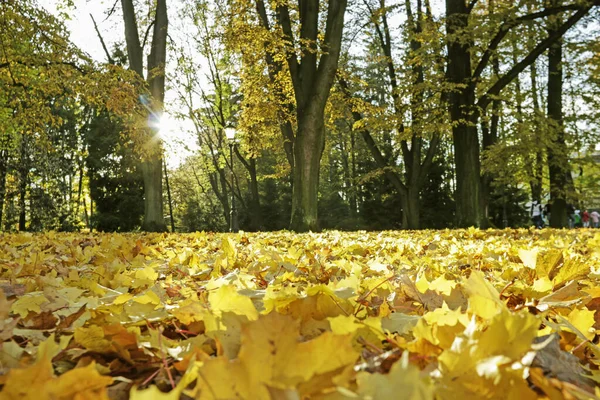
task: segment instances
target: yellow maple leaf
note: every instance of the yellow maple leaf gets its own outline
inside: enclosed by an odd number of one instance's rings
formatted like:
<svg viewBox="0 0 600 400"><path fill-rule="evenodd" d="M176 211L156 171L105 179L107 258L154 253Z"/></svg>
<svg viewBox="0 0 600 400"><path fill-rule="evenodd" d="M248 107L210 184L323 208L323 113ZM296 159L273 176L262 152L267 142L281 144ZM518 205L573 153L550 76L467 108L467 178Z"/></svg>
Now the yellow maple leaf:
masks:
<svg viewBox="0 0 600 400"><path fill-rule="evenodd" d="M447 349L438 357L440 381L439 393L442 398L468 398L474 396L489 398L536 398L535 394L529 389L526 381L522 379L525 363L520 362L530 354L533 340L536 336L540 321L534 316L525 311L518 313L512 313L506 310L493 317L486 328L478 326L474 317L462 335L458 335L451 347ZM503 387L501 391L493 387Z"/></svg>
<svg viewBox="0 0 600 400"><path fill-rule="evenodd" d="M229 285L224 285L209 294L208 299L212 311L218 314L227 312L231 312L235 314L245 316L250 320L256 320L258 317L258 313L251 299L238 293L236 287Z"/></svg>
<svg viewBox="0 0 600 400"><path fill-rule="evenodd" d="M553 282L555 286L559 285L570 280L586 276L590 271L590 266L582 261L575 258L571 258L566 260L554 278Z"/></svg>
<svg viewBox="0 0 600 400"><path fill-rule="evenodd" d="M409 363L409 355L407 350L402 355L401 359L393 365L388 374L370 373L362 372L358 373L356 378L358 387L358 394L365 400L393 399L404 400L426 400L434 398L433 387L431 381L426 377L422 376L420 370Z"/></svg>
<svg viewBox="0 0 600 400"><path fill-rule="evenodd" d="M36 363L27 368L10 370L5 384L0 395L1 400L18 399L29 400L90 400L95 399L108 400L106 387L112 383L113 379L99 374L93 362L86 367L73 369L58 377L55 378L51 360L60 349L60 345L56 344L53 336L40 345Z"/></svg>
<svg viewBox="0 0 600 400"><path fill-rule="evenodd" d="M48 384L46 389L52 394L52 398L58 400L108 400L108 396L106 388L114 382L111 377L101 376L93 362L86 367L73 369L60 376Z"/></svg>
<svg viewBox="0 0 600 400"><path fill-rule="evenodd" d="M198 375L198 399L238 398L247 399L270 399L269 387L282 389L302 386L307 391L311 391L312 384L318 381L320 386L325 385L323 380L328 381L330 388L334 386L331 373L342 370L346 367L353 365L359 355L352 347L352 335L337 335L327 332L313 340L299 343L299 323L290 317L272 313L242 327L242 346L237 360L229 361L223 357L214 358L202 362Z"/></svg>
<svg viewBox="0 0 600 400"><path fill-rule="evenodd" d="M536 273L539 278L547 277L551 279L554 275L558 266L562 263L564 259L562 250L558 249L552 249L539 253L537 257L536 268Z"/></svg>
<svg viewBox="0 0 600 400"><path fill-rule="evenodd" d="M454 288L457 286L457 282L452 280L448 280L442 275L431 282L428 289L436 291L447 296L449 296Z"/></svg>
<svg viewBox="0 0 600 400"><path fill-rule="evenodd" d="M31 292L33 293L28 293L20 297L12 304L11 311L14 313L18 314L23 318L27 317L27 316L30 311L36 313L42 313L41 304L48 303L48 299L44 296L43 292Z"/></svg>
<svg viewBox="0 0 600 400"><path fill-rule="evenodd" d="M532 269L536 269L537 258L538 256L539 251L538 249L534 249L530 250L520 249L518 253L519 257L523 263L526 267Z"/></svg>
<svg viewBox="0 0 600 400"><path fill-rule="evenodd" d="M588 310L587 308L583 309L579 309L575 308L570 312L566 318L572 325L576 328L589 340L591 340L595 337L596 331L593 327L595 323L595 316L596 311Z"/></svg>
<svg viewBox="0 0 600 400"><path fill-rule="evenodd" d="M468 295L469 306L469 310L483 319L487 319L491 318L506 308L504 304L500 299L499 293L488 281L480 271L472 271L470 277L463 284L464 288Z"/></svg>
<svg viewBox="0 0 600 400"><path fill-rule="evenodd" d="M27 368L19 369L11 369L8 374L5 385L0 393L0 400L14 400L18 399L27 400L40 400L51 399L50 394L44 389L46 384L53 379L54 375L51 360L54 355L57 346L54 342L54 337L52 337L39 345L37 362Z"/></svg>
<svg viewBox="0 0 600 400"><path fill-rule="evenodd" d="M546 276L543 277L535 280L532 287L535 292L542 293L547 293L551 291L553 287L553 284L551 280Z"/></svg>
<svg viewBox="0 0 600 400"><path fill-rule="evenodd" d="M111 341L105 338L104 329L100 326L96 325L92 325L88 327L80 327L75 329L74 336L75 341L88 350L100 353L108 353L114 351L114 347Z"/></svg>
<svg viewBox="0 0 600 400"><path fill-rule="evenodd" d="M182 323L187 325L193 322L198 321L202 321L203 317L207 312L207 310L198 300L192 299L187 299L178 304L180 306L172 310L171 313L174 316Z"/></svg>

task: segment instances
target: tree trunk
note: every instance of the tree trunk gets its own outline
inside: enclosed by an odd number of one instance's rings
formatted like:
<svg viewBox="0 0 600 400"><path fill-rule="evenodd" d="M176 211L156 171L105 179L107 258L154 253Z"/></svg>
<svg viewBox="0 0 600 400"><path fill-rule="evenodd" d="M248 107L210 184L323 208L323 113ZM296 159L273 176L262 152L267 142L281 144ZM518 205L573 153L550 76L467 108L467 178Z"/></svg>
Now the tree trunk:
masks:
<svg viewBox="0 0 600 400"><path fill-rule="evenodd" d="M18 231L26 231L26 195L28 184L29 164L28 159L27 138L24 133L21 136L20 160L19 171L19 208Z"/></svg>
<svg viewBox="0 0 600 400"><path fill-rule="evenodd" d="M5 198L6 190L6 180L8 169L8 152L5 150L1 150L0 153L0 231L2 230L3 222L3 214Z"/></svg>
<svg viewBox="0 0 600 400"><path fill-rule="evenodd" d="M406 195L400 196L401 202L403 209L403 229L407 229L414 230L419 229L420 225L420 188L415 188L408 186L408 190Z"/></svg>
<svg viewBox="0 0 600 400"><path fill-rule="evenodd" d="M532 194L532 200L541 203L542 195L543 171L544 166L543 161L543 149L539 147L534 148L535 154L535 162L532 171L530 186ZM541 144L542 138L542 134L539 122L542 112L539 103L537 84L537 68L534 62L531 66L530 75L531 79L533 106L535 122L534 133L537 142Z"/></svg>
<svg viewBox="0 0 600 400"><path fill-rule="evenodd" d="M446 29L449 37L448 44L448 57L447 76L450 83L461 86L449 94L449 108L452 125L455 158L456 176L456 195L455 193L457 223L458 227L481 226L483 221L481 190L479 142L476 124L477 118L473 105L475 104L474 87L471 81L471 66L470 51L471 43L464 40L464 34L460 32L467 28L469 11L464 0L446 0Z"/></svg>
<svg viewBox="0 0 600 400"><path fill-rule="evenodd" d="M263 229L263 224L262 211L260 203L260 198L259 193L256 166L256 160L252 158L249 161L250 169L249 167L250 180L249 184L250 188L251 199L250 204L250 212L251 230L255 231L259 231Z"/></svg>
<svg viewBox="0 0 600 400"><path fill-rule="evenodd" d="M563 77L561 64L562 60L562 40L558 40L550 46L548 54L548 82L547 113L552 133L552 140L548 150L549 177L550 181L551 215L550 223L551 227L558 228L566 227L568 223L566 193L568 185L568 174L570 173L563 121L562 104L562 91ZM557 21L549 29L550 34L561 21Z"/></svg>
<svg viewBox="0 0 600 400"><path fill-rule="evenodd" d="M314 231L319 229L317 214L319 179L320 162L324 146L324 121L322 112L315 111L308 113L299 121L294 150L295 162L292 197L291 229L298 232Z"/></svg>
<svg viewBox="0 0 600 400"><path fill-rule="evenodd" d="M319 0L303 0L299 2L300 34L299 41L304 48L299 63L295 50L288 53L287 61L292 80L296 102L296 114L298 128L293 146L294 155L292 201L290 229L299 232L319 229L317 212L320 162L325 142L324 111L338 66L347 0L328 0L328 5L325 29L325 33L322 40L318 40L319 24ZM288 40L295 41L290 22L289 10L285 7L279 7L279 21ZM326 51L318 58L317 52L319 44Z"/></svg>
<svg viewBox="0 0 600 400"><path fill-rule="evenodd" d="M169 212L170 222L171 228L171 232L174 233L176 229L175 224L173 212L171 193L168 176L166 161L163 158L163 164L165 177L165 181L167 192L167 196Z"/></svg>
<svg viewBox="0 0 600 400"><path fill-rule="evenodd" d="M163 232L167 230L163 213L162 172L162 149L157 127L148 127L148 136L145 148L141 167L144 184L144 217L142 229L146 231L152 231ZM166 0L157 0L151 48L147 68L147 80L153 100L150 105L149 112L156 118L162 116L164 95L167 30L168 26ZM140 44L133 0L121 0L122 5L128 56L130 68L143 77L143 50Z"/></svg>

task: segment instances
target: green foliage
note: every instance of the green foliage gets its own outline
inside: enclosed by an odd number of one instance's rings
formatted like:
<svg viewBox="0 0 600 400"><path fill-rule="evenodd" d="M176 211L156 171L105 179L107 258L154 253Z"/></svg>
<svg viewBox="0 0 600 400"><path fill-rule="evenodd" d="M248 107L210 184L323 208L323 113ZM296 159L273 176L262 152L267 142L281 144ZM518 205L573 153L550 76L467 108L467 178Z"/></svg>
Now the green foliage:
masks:
<svg viewBox="0 0 600 400"><path fill-rule="evenodd" d="M91 116L84 136L88 154L85 161L89 180L90 196L95 205L95 209L92 215L92 226L100 231L131 231L139 228L144 210L143 195L143 182L139 168L139 157L129 143L125 142L122 124L115 118L109 116L107 112L101 112Z"/></svg>
<svg viewBox="0 0 600 400"><path fill-rule="evenodd" d="M452 172L449 167L448 161L439 156L434 162L423 187L420 198L421 206L421 213L420 217L423 228L436 229L442 229L454 226L455 218L454 213L455 207L452 189L450 183L453 179Z"/></svg>

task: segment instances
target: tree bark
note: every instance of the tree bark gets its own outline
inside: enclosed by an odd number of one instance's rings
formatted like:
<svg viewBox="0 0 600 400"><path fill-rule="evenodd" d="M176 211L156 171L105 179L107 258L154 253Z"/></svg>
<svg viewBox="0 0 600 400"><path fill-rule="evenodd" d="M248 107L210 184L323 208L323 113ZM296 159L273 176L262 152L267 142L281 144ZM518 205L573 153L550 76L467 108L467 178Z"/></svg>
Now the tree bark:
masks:
<svg viewBox="0 0 600 400"><path fill-rule="evenodd" d="M24 132L21 136L20 153L19 176L19 208L18 231L26 231L26 194L28 186L29 171L28 150L28 138Z"/></svg>
<svg viewBox="0 0 600 400"><path fill-rule="evenodd" d="M158 127L149 125L147 138L141 167L144 184L144 217L142 229L148 231L165 232L167 228L164 220L163 207L162 172L162 149L161 142L158 136ZM168 23L166 0L157 0L151 50L147 64L147 81L153 101L150 106L152 115L155 119L162 115L164 96L166 49L166 43ZM143 50L140 44L133 0L121 0L122 5L128 56L131 69L143 77Z"/></svg>
<svg viewBox="0 0 600 400"><path fill-rule="evenodd" d="M325 133L324 128L324 116L323 111L317 110L306 114L299 120L294 151L294 157L295 163L292 193L292 206L291 229L300 232L319 230L318 217L318 195L320 162L324 146ZM319 104L314 104L313 108L320 108Z"/></svg>
<svg viewBox="0 0 600 400"><path fill-rule="evenodd" d="M408 187L406 195L400 197L401 202L403 209L403 229L419 229L420 225L420 188Z"/></svg>
<svg viewBox="0 0 600 400"><path fill-rule="evenodd" d="M317 62L317 47L319 0L302 0L300 4L299 13L301 25L300 40L307 43L299 64L295 53L288 54L288 62L296 99L296 112L298 127L293 148L294 156L292 199L292 208L290 226L293 231L302 232L312 230L319 230L317 206L318 202L319 176L320 163L325 141L324 112L329 93L334 81L341 48L341 43L347 0L329 0L323 45L325 51ZM287 8L280 10L280 20L284 34L293 41L293 34L290 28Z"/></svg>
<svg viewBox="0 0 600 400"><path fill-rule="evenodd" d="M531 169L530 186L532 194L532 200L541 203L542 197L543 171L544 165L543 148L534 148L535 154L535 160L534 165ZM534 117L536 122L534 129L534 134L537 142L542 144L542 134L539 122L537 122L542 114L539 102L537 83L537 68L534 62L531 66L530 74L531 80Z"/></svg>
<svg viewBox="0 0 600 400"><path fill-rule="evenodd" d="M3 213L5 200L6 190L6 180L8 169L8 151L2 149L0 152L0 231L2 230L3 222Z"/></svg>
<svg viewBox="0 0 600 400"><path fill-rule="evenodd" d="M568 223L566 194L568 183L567 174L570 173L563 121L562 102L562 87L563 83L562 64L562 40L558 40L550 46L548 54L548 81L547 114L552 132L552 139L548 151L549 176L550 180L551 213L550 226L556 228L566 227ZM550 35L555 30L560 21L551 22L549 30Z"/></svg>
<svg viewBox="0 0 600 400"><path fill-rule="evenodd" d="M457 221L458 227L477 226L484 226L483 201L481 188L479 144L477 125L479 118L479 110L485 110L497 95L525 69L534 62L546 50L560 39L564 33L588 13L595 3L578 4L568 8L578 10L563 23L550 30L548 37L535 46L525 57L506 72L476 101L475 94L476 79L486 67L492 53L506 33L499 32L489 45L473 74L471 70L471 53L472 43L466 38L469 14L473 8L467 6L463 0L446 0L446 30L448 38L447 73L447 81L458 86L448 93L449 108L452 125L455 158ZM556 6L550 10L521 17L516 20L522 22L553 15L566 10ZM500 30L507 29L515 24L507 21Z"/></svg>
<svg viewBox="0 0 600 400"><path fill-rule="evenodd" d="M450 83L457 85L457 89L449 93L449 108L452 124L456 173L456 192L455 197L456 205L457 227L482 226L483 220L480 169L480 150L477 129L477 115L474 107L475 101L474 86L471 81L471 63L470 50L472 43L464 38L464 31L468 26L469 10L464 0L446 0L446 30L449 37L448 44L448 54L447 77Z"/></svg>
<svg viewBox="0 0 600 400"><path fill-rule="evenodd" d="M248 183L250 194L250 202L248 210L250 219L250 231L260 231L263 227L262 209L260 203L260 199L256 167L256 159L251 157L248 161L242 156L238 146L234 146L237 157L249 173L250 179Z"/></svg>

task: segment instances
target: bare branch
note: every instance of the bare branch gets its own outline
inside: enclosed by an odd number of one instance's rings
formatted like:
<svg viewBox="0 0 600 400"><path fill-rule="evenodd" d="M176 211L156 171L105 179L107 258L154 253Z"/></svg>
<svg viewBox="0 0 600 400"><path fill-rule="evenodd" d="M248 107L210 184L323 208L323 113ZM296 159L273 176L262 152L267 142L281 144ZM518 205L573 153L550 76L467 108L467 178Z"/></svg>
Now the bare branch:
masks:
<svg viewBox="0 0 600 400"><path fill-rule="evenodd" d="M491 40L474 71L473 76L476 79L480 77L487 65L493 53L501 42L511 29L520 24L560 13L569 10L577 10L581 9L581 5L575 4L563 6L546 8L546 9L542 11L536 12L512 19L503 22L493 39Z"/></svg>
<svg viewBox="0 0 600 400"><path fill-rule="evenodd" d="M95 29L99 39L104 50L109 64L115 64L114 60L113 60L102 36L100 32L96 22L92 14L91 13L89 14L93 22L94 26Z"/></svg>
<svg viewBox="0 0 600 400"><path fill-rule="evenodd" d="M524 58L501 77L478 101L477 106L481 109L486 109L493 97L499 94L501 90L516 78L518 74L530 65L545 51L554 43L558 40L574 25L590 11L593 5L587 5L575 13L555 31L539 44Z"/></svg>
<svg viewBox="0 0 600 400"><path fill-rule="evenodd" d="M119 0L115 0L115 1L112 7L108 12L106 15L106 17L103 22L107 20L111 17L116 10L116 8L118 4Z"/></svg>
<svg viewBox="0 0 600 400"><path fill-rule="evenodd" d="M147 41L150 30L151 30L155 23L155 21L154 19L148 27L145 33L142 45L142 49L144 48Z"/></svg>

